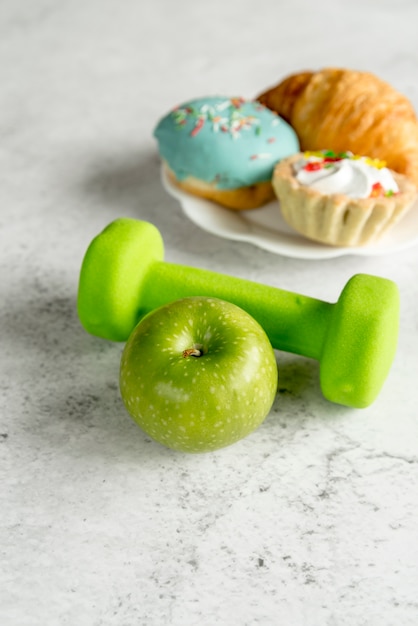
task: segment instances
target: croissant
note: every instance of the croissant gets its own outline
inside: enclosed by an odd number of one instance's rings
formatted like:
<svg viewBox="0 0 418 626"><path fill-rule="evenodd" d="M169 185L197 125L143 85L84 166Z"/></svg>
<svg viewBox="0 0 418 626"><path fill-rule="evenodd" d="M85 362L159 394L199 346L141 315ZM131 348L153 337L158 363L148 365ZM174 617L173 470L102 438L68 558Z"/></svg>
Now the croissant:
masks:
<svg viewBox="0 0 418 626"><path fill-rule="evenodd" d="M291 124L298 135L302 150L313 150L326 149L338 152L347 151L385 161L389 168L407 176L418 186L418 121L412 105L406 97L371 73L334 68L326 68L316 72L307 71L291 75L277 85L258 96L257 100L278 114Z"/></svg>

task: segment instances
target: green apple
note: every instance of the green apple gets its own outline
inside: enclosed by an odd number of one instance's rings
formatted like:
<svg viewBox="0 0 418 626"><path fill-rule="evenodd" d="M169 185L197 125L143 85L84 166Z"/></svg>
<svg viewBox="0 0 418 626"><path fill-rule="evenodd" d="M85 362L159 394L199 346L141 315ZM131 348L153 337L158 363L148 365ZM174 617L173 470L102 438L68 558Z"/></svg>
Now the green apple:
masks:
<svg viewBox="0 0 418 626"><path fill-rule="evenodd" d="M192 453L211 451L231 444L246 436L261 424L271 409L277 390L278 373L275 353L264 330L248 313L231 303L216 298L199 296L184 298L163 306L145 316L138 324L129 338L122 354L120 370L120 390L126 408L137 424L155 440L172 449Z"/></svg>

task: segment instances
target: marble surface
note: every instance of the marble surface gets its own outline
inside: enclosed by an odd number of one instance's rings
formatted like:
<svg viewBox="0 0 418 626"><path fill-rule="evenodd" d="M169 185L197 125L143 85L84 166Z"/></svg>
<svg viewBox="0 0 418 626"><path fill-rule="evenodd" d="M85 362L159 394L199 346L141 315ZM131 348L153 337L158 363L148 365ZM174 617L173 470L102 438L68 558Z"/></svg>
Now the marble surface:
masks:
<svg viewBox="0 0 418 626"><path fill-rule="evenodd" d="M0 5L0 173L0 318L1 340L0 381L0 623L4 626L331 626L415 626L418 622L418 451L417 380L418 369L417 282L418 247L380 257L350 256L314 261L289 258L203 232L184 215L178 202L163 190L152 130L158 118L176 103L198 95L225 93L250 97L293 71L330 65L371 70L406 94L418 110L417 43L418 4L412 0L283 2L265 0L233 2L78 0L2 1ZM402 301L399 347L391 372L375 404L361 411L330 404L320 396L317 362L278 352L279 392L270 416L254 434L229 448L207 455L181 455L152 442L129 418L120 399L117 380L122 347L87 335L78 322L75 305L80 262L89 242L108 222L121 215L150 220L163 232L167 260L214 269L334 302L350 275L366 272L390 278L398 283Z"/></svg>

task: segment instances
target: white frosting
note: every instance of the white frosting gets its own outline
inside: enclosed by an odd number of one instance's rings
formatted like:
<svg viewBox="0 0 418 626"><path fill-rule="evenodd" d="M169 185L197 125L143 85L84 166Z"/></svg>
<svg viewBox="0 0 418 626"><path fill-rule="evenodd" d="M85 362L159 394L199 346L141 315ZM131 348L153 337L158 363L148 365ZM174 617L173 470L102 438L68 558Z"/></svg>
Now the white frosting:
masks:
<svg viewBox="0 0 418 626"><path fill-rule="evenodd" d="M385 167L376 167L371 164L371 160L365 157L357 158L345 158L327 163L318 170L308 170L304 167L309 163L320 162L324 160L317 156L302 157L295 165L296 178L301 185L308 186L325 195L342 194L356 199L370 197L375 183L380 183L384 193L390 192L395 193L399 192L398 186L389 169Z"/></svg>

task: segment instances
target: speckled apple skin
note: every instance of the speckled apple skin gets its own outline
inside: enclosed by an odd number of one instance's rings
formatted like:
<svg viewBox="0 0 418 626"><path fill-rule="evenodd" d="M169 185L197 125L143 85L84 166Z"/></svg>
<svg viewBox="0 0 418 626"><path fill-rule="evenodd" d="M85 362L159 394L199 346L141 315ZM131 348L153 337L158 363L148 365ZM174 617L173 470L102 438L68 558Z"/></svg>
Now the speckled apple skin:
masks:
<svg viewBox="0 0 418 626"><path fill-rule="evenodd" d="M193 297L179 300L159 308L145 317L137 326L129 338L122 355L120 371L120 389L125 406L137 424L155 440L172 449L192 453L212 451L229 445L248 435L262 423L270 411L276 395L278 374L275 353L262 327L247 313L233 304L215 298ZM183 356L183 352L195 345L203 346L202 357Z"/></svg>

